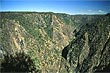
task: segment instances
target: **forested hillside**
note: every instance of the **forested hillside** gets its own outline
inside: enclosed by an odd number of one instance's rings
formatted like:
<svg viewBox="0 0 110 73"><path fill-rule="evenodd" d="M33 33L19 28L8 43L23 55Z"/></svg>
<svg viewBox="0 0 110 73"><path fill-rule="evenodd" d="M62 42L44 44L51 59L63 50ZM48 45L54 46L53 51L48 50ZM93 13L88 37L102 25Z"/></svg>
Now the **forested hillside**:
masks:
<svg viewBox="0 0 110 73"><path fill-rule="evenodd" d="M59 73L76 72L95 72L99 67L102 70L106 65L110 64L110 54L109 56L110 46L109 47L110 41L109 39L110 35L110 14L104 15L70 15L61 13L43 12L42 13L38 12L0 12L0 62L1 64L4 60L4 55L16 55L16 53L24 52L26 54L30 57L35 65L36 69L40 70L37 72L46 73L54 73L61 72Z"/></svg>

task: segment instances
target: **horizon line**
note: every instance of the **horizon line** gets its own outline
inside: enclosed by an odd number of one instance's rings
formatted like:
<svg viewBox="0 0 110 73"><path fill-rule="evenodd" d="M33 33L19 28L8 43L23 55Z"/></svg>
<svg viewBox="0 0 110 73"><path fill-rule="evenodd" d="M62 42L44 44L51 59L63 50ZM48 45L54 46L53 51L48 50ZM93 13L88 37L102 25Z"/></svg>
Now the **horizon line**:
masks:
<svg viewBox="0 0 110 73"><path fill-rule="evenodd" d="M42 12L44 11L0 11L0 13L3 12L24 12L22 13L27 12L40 13L51 13L62 14L75 15L104 15L110 13L110 12L106 13L87 13L89 14L85 13L78 13L72 14L64 12L65 13L61 12L57 12L47 11Z"/></svg>

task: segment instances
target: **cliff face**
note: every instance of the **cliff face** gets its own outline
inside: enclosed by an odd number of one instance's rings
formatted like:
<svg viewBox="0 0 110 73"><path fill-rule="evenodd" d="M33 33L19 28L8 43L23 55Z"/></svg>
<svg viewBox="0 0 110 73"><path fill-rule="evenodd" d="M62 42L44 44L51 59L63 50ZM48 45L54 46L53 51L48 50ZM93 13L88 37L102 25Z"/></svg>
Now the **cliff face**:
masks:
<svg viewBox="0 0 110 73"><path fill-rule="evenodd" d="M87 65L88 67L87 71L92 71L93 67L95 68L95 66L97 67L100 65L98 64L102 65L106 63L108 64L109 59L108 57L107 62L105 61L108 54L109 46L110 26L109 16L101 15L73 15L54 13L50 13L52 12L47 13L27 12L1 12L0 15L0 20L1 18L0 25L0 54L1 58L0 60L2 60L3 56L3 54L14 54L15 52L19 52L23 51L29 55L35 64L37 69L39 69L43 72L56 72L65 70L64 65L65 64L61 65L61 61L62 57L61 55L62 51L63 48L67 50L64 54L64 58L70 63L69 70L73 70L72 71L79 69L82 73L83 71L83 66L86 67L85 64L85 63L89 64L89 62L92 64L94 63L94 64L94 66L90 67ZM100 59L96 61L99 63L95 63L94 62L96 62L94 56L100 58ZM106 49L106 50L103 49L107 48ZM101 59L101 63L100 62ZM103 62L104 59L104 63Z"/></svg>
<svg viewBox="0 0 110 73"><path fill-rule="evenodd" d="M71 32L74 30L74 26L73 22L70 26L70 20L71 16L69 15L63 14L45 13L23 13L11 12L7 12L5 13L0 13L1 17L0 28L1 26L0 33L0 50L1 58L3 58L2 54L14 54L15 52L19 52L23 51L28 54L29 54L32 59L36 65L37 69L41 69L43 71L50 70L54 71L58 71L58 69L60 65L61 54L61 50L67 45L72 38L73 33ZM61 18L64 16L65 16L65 18Z"/></svg>
<svg viewBox="0 0 110 73"><path fill-rule="evenodd" d="M76 35L75 39L72 40L69 45L64 48L62 52L62 56L67 60L69 64L67 68L68 71L70 72L74 72L83 73L88 72L92 73L93 72L108 71L106 72L110 71L110 65L109 67L110 63L110 15L106 15L108 16L102 16L104 17L100 18L93 23L87 23L81 27L79 31L77 32L75 32L75 37ZM65 54L66 52L66 56ZM108 66L108 70L107 68Z"/></svg>

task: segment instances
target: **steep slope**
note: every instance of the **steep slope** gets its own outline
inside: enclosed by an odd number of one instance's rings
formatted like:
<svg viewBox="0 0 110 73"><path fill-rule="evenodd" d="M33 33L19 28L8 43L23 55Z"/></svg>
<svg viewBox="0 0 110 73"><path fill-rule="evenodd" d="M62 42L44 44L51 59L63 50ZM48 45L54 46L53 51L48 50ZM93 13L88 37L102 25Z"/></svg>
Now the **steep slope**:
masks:
<svg viewBox="0 0 110 73"><path fill-rule="evenodd" d="M72 37L72 28L74 25L70 28L67 29L69 32L65 34L62 32L66 32L66 30L63 30L63 28L70 27L70 25L66 25L62 20L62 23L60 23L56 15L57 14L51 13L21 13L13 12L15 13L8 12L10 13L1 13L1 20L2 18L1 25L1 39L0 43L1 47L1 52L3 52L9 54L14 54L16 52L25 51L25 53L29 54L35 63L37 68L42 69L44 71L49 69L50 68L55 69L55 71L57 71L60 64L57 62L60 62L60 57L61 59L60 53L62 48L67 45L70 40ZM67 41L63 43L60 42L63 41Z"/></svg>
<svg viewBox="0 0 110 73"><path fill-rule="evenodd" d="M86 34L87 29L85 28L90 27L88 28L92 27L92 25L86 27L85 23L92 24L101 24L97 26L100 26L100 33L102 32L101 28L102 29L104 25L100 25L105 23L108 21L108 17L107 18L104 15L72 15L56 13L49 12L45 13L29 12L1 12L0 15L1 19L0 24L0 53L1 59L3 58L3 54L14 54L15 52L19 52L23 51L29 55L31 57L35 64L37 69L41 70L43 73L50 72L55 72L55 73L59 71L61 66L61 70L61 71L65 70L63 65L62 67L61 65L61 61L62 57L61 58L62 49L69 44L69 43L72 39L74 40L80 38L80 35L82 35L86 38L85 47L90 47L87 45L89 40L89 36L88 31ZM95 30L88 30L89 31L93 31L94 35ZM77 43L80 45L84 44L83 42L81 43ZM95 29L95 27L94 27L90 29ZM105 21L102 19L103 18L105 19ZM91 35L90 37L92 38ZM105 40L104 38L103 40ZM99 20L100 19L102 20ZM95 41L95 38L94 39ZM80 42L80 39L79 40Z"/></svg>
<svg viewBox="0 0 110 73"><path fill-rule="evenodd" d="M110 71L110 65L109 67L110 63L110 15L105 15L107 16L104 16L95 21L95 23L87 23L81 27L79 31L75 33L76 38L72 40L70 44L64 48L62 52L62 56L67 60L69 64L67 68L68 72L76 72L80 73L91 72L89 73L104 71L103 69L106 68L106 70L105 72L108 71L106 72ZM109 68L107 70L106 66L107 67Z"/></svg>

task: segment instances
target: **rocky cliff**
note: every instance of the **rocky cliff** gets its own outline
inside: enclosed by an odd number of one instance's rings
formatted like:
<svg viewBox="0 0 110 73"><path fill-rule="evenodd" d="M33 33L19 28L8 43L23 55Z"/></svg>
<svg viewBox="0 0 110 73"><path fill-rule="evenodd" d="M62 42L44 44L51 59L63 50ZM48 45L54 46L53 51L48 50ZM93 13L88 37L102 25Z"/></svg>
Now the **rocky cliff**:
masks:
<svg viewBox="0 0 110 73"><path fill-rule="evenodd" d="M104 65L104 66L109 64L109 46L110 27L109 14L105 16L106 15L73 15L54 13L50 12L44 13L45 12L40 13L36 12L1 12L0 15L0 61L4 60L3 59L3 55L6 54L15 54L16 52L20 52L22 51L29 55L33 61L37 69L42 70L40 71L44 73L57 72L66 72L68 71L79 72L89 71L88 72L96 71L95 69L99 68L100 65L102 69L102 65ZM66 62L68 64L67 66L62 62ZM66 49L65 53L63 52L63 48ZM66 59L67 60L62 59L62 55ZM65 65L67 68L67 71L65 70ZM64 53L63 54L63 55L60 54ZM98 56L98 61L97 59ZM104 64L103 62L104 59Z"/></svg>
<svg viewBox="0 0 110 73"><path fill-rule="evenodd" d="M95 21L94 23L87 23L81 27L79 31L75 32L75 39L72 40L69 45L64 48L62 52L62 57L63 55L64 59L66 59L69 64L67 67L67 71L69 72L76 73L83 73L87 72L87 73L91 72L89 73L98 72L109 72L110 70L110 15L105 15L107 16L103 16L103 17L96 20Z"/></svg>

